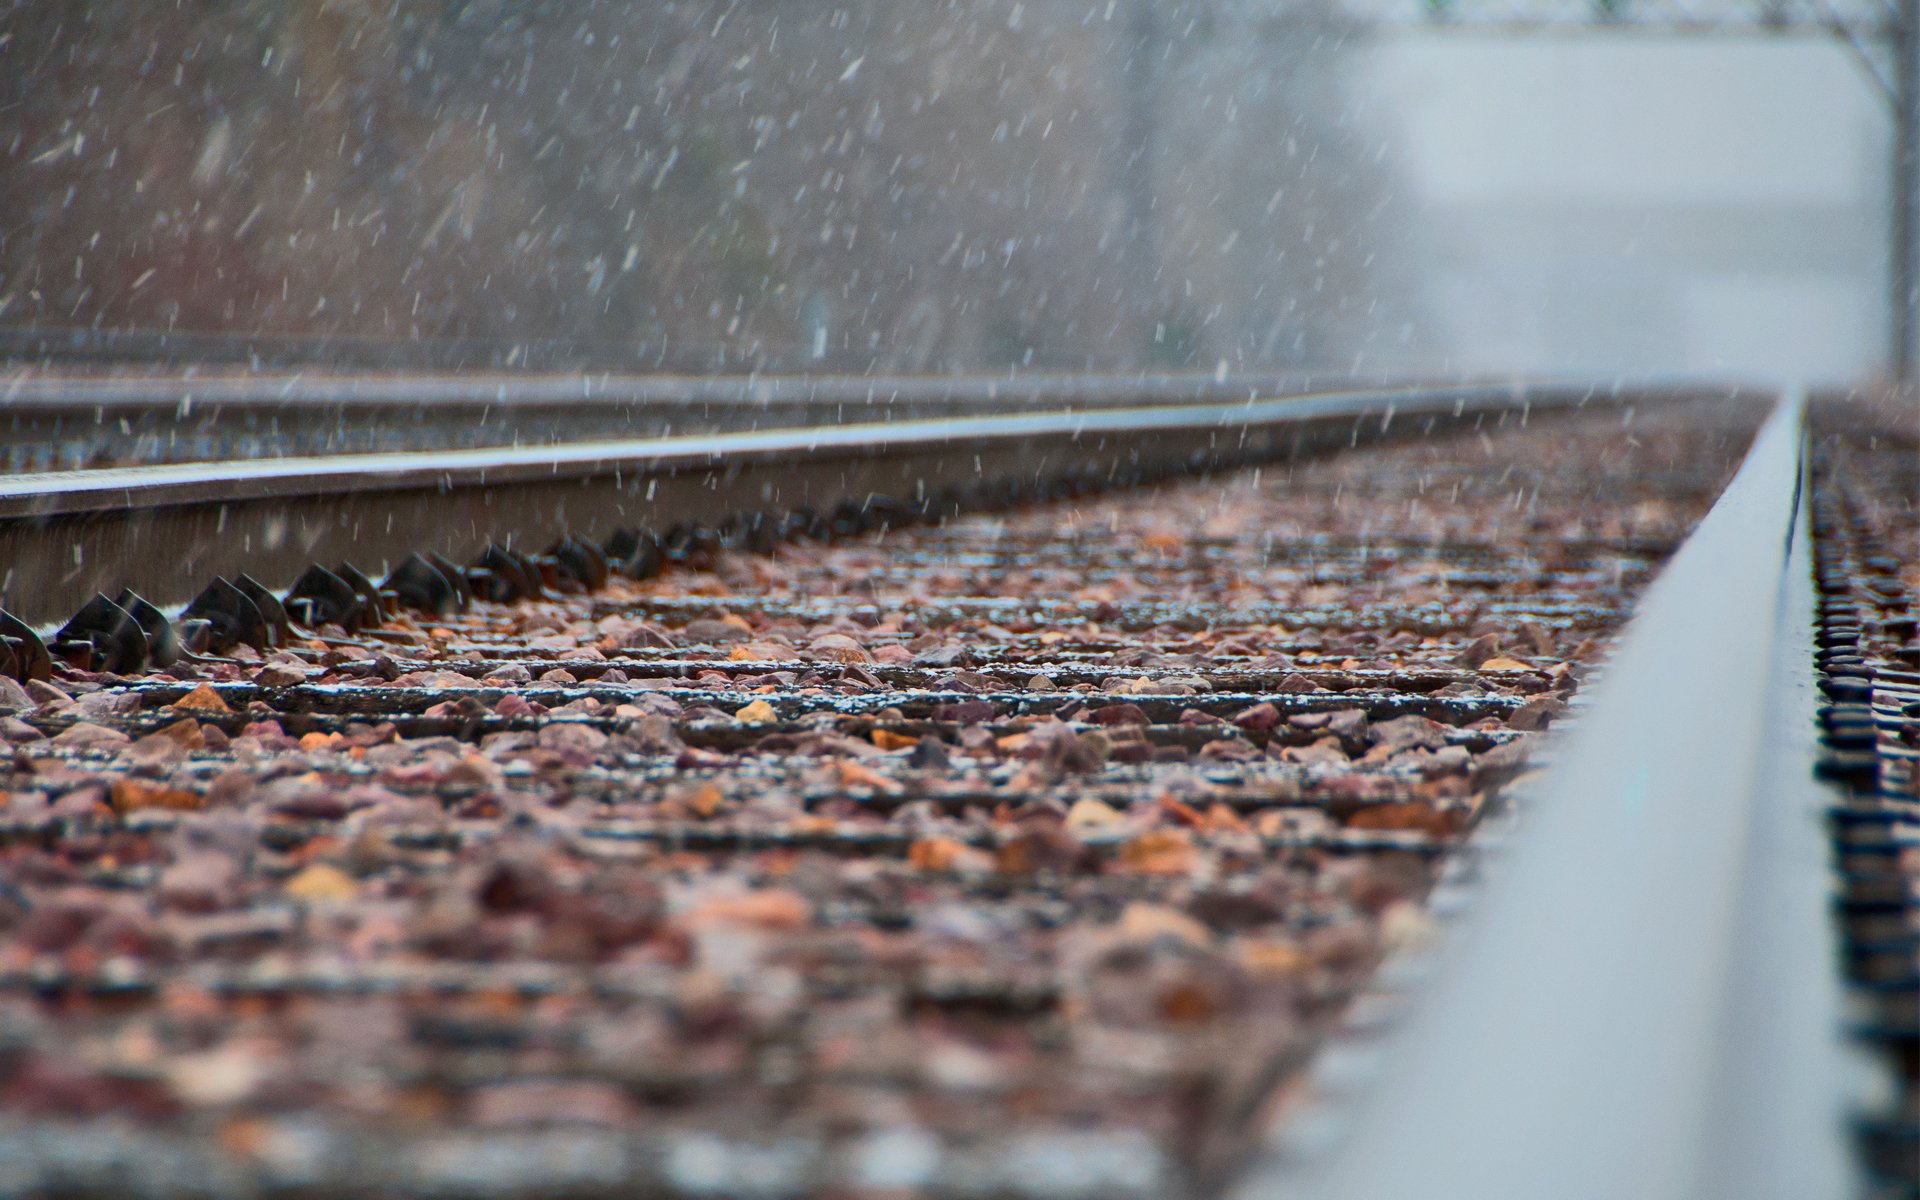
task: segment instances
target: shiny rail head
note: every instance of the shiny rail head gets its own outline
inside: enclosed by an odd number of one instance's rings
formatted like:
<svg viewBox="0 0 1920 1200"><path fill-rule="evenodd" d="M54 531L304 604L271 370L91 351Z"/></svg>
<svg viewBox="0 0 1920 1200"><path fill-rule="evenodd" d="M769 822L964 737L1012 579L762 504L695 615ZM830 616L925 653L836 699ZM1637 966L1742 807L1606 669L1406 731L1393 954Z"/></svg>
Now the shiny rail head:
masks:
<svg viewBox="0 0 1920 1200"><path fill-rule="evenodd" d="M1820 805L1808 773L1773 757L1811 725L1798 670L1769 651L1796 631L1806 581L1788 570L1799 520L1803 400L1784 397L1732 484L1649 592L1576 731L1478 896L1468 920L1382 1054L1383 1067L1330 1137L1311 1147L1291 1146L1234 1194L1319 1200L1580 1197L1804 1196L1845 1194L1851 1175L1835 1118L1847 1102L1839 1001L1825 981L1833 950L1818 915L1825 890L1817 845L1807 841ZM1794 1090L1798 1105L1763 1104L1751 1077L1758 1059L1791 1077L1767 1081ZM1751 998L1793 994L1792 1020ZM1769 788L1787 789L1779 802L1753 800ZM1697 689L1710 679L1715 701L1700 703ZM1798 844L1813 857L1773 849Z"/></svg>

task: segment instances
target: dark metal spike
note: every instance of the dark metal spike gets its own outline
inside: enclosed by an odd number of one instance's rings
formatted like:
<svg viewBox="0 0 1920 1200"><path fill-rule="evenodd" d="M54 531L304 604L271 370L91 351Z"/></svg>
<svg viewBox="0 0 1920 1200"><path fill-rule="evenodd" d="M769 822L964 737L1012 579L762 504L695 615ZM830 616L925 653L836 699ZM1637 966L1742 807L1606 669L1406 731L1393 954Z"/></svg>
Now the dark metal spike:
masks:
<svg viewBox="0 0 1920 1200"><path fill-rule="evenodd" d="M303 573L287 594L286 601L289 612L298 615L304 624L315 626L331 623L345 630L358 628L361 621L363 602L358 592L333 572L315 563Z"/></svg>
<svg viewBox="0 0 1920 1200"><path fill-rule="evenodd" d="M528 558L532 572L539 581L543 593L568 593L582 590L574 580L564 572L559 561L550 555L545 554Z"/></svg>
<svg viewBox="0 0 1920 1200"><path fill-rule="evenodd" d="M589 591L597 590L605 585L609 572L607 560L597 547L569 535L555 542L548 550L546 556L554 560L565 575Z"/></svg>
<svg viewBox="0 0 1920 1200"><path fill-rule="evenodd" d="M342 562L333 572L354 590L361 600L360 624L362 628L377 625L389 615L386 604L380 593L380 589L366 574L350 563Z"/></svg>
<svg viewBox="0 0 1920 1200"><path fill-rule="evenodd" d="M479 599L496 602L506 602L512 590L511 584L491 570L475 566L464 569L463 578L471 594Z"/></svg>
<svg viewBox="0 0 1920 1200"><path fill-rule="evenodd" d="M865 525L870 530L883 531L903 527L911 522L911 518L905 506L890 495L877 494L869 496L865 503Z"/></svg>
<svg viewBox="0 0 1920 1200"><path fill-rule="evenodd" d="M212 639L210 622L204 619L188 619L183 617L174 626L183 656L200 656L210 652Z"/></svg>
<svg viewBox="0 0 1920 1200"><path fill-rule="evenodd" d="M454 589L457 597L458 607L463 610L471 603L473 596L464 574L456 564L445 556L433 551L425 551L422 556L435 567Z"/></svg>
<svg viewBox="0 0 1920 1200"><path fill-rule="evenodd" d="M149 660L148 638L137 621L114 601L103 594L98 593L56 634L56 645L69 650L90 647L89 664L91 669L117 673L135 672L144 668Z"/></svg>
<svg viewBox="0 0 1920 1200"><path fill-rule="evenodd" d="M571 540L588 561L594 574L595 581L590 585L596 589L604 587L612 572L611 563L599 547L587 539L580 538Z"/></svg>
<svg viewBox="0 0 1920 1200"><path fill-rule="evenodd" d="M809 507L801 506L788 512L782 522L782 537L789 539L803 538L817 540L827 537L829 531L827 524L816 511Z"/></svg>
<svg viewBox="0 0 1920 1200"><path fill-rule="evenodd" d="M175 664L181 657L181 645L171 622L163 612L130 589L123 589L115 599L116 603L137 622L148 640L151 665L163 668Z"/></svg>
<svg viewBox="0 0 1920 1200"><path fill-rule="evenodd" d="M403 604L437 615L447 615L457 611L460 605L459 594L440 569L417 552L410 556L390 572L381 586L393 592Z"/></svg>
<svg viewBox="0 0 1920 1200"><path fill-rule="evenodd" d="M665 566L665 559L660 540L649 529L619 529L606 543L605 552L622 574L634 579L648 579L659 575Z"/></svg>
<svg viewBox="0 0 1920 1200"><path fill-rule="evenodd" d="M235 645L244 643L261 649L270 644L271 633L268 622L252 597L240 587L223 577L216 577L182 612L182 622L203 621L207 623L206 647L212 652L221 653Z"/></svg>
<svg viewBox="0 0 1920 1200"><path fill-rule="evenodd" d="M551 573L557 571L557 566L550 558L523 553L508 545L504 550L519 563L524 577L528 580L530 588L529 595L536 599L550 596L555 589Z"/></svg>
<svg viewBox="0 0 1920 1200"><path fill-rule="evenodd" d="M473 564L480 574L468 573L476 592L493 601L508 603L540 594L537 572L530 575L529 568L518 555L496 543L490 543Z"/></svg>
<svg viewBox="0 0 1920 1200"><path fill-rule="evenodd" d="M859 501L848 499L835 506L829 521L829 529L834 537L850 537L866 532L874 527L869 521L868 507Z"/></svg>
<svg viewBox="0 0 1920 1200"><path fill-rule="evenodd" d="M671 526L661 537L663 553L669 561L684 562L699 554L709 553L720 548L720 539L717 531L697 523L683 521Z"/></svg>
<svg viewBox="0 0 1920 1200"><path fill-rule="evenodd" d="M752 511L733 514L722 525L722 540L725 545L756 554L771 554L778 538L774 520L764 511Z"/></svg>
<svg viewBox="0 0 1920 1200"><path fill-rule="evenodd" d="M267 639L262 645L278 646L286 644L292 637L292 621L280 597L249 574L242 573L233 580L233 585L252 601L267 629Z"/></svg>
<svg viewBox="0 0 1920 1200"><path fill-rule="evenodd" d="M48 680L52 673L51 657L43 641L33 629L4 609L0 609L0 634L19 643L22 649L17 651L18 669L15 677L25 682L35 679Z"/></svg>
<svg viewBox="0 0 1920 1200"><path fill-rule="evenodd" d="M631 527L622 527L614 530L607 538L602 546L603 551L611 561L616 563L623 562L635 552L644 531Z"/></svg>

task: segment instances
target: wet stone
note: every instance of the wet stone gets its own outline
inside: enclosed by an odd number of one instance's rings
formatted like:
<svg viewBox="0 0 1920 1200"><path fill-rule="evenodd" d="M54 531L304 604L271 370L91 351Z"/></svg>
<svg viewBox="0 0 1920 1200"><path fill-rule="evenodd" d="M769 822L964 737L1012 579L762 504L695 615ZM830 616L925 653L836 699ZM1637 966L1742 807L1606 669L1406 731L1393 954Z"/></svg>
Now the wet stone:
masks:
<svg viewBox="0 0 1920 1200"><path fill-rule="evenodd" d="M72 1146L107 1155L109 1126L249 1164L289 1161L293 1191L791 1196L867 1178L874 1194L1012 1194L1062 1179L1058 1194L1172 1196L1219 1176L1267 1106L1246 1081L1298 1085L1297 1063L1366 995L1379 962L1431 936L1428 890L1579 685L1574 656L1599 657L1640 588L1725 482L1746 429L1704 409L1619 419L1576 416L1460 439L1438 438L1075 500L753 549L680 530L645 567L588 590L563 573L521 598L406 610L362 626L301 626L265 652L240 644L163 675L71 671L1 694L0 1122L95 1121ZM1601 505L1593 465L1628 454L1673 465L1651 477L1613 470ZM581 543L554 542L554 562L597 575ZM1531 498L1512 506L1511 463Z"/></svg>

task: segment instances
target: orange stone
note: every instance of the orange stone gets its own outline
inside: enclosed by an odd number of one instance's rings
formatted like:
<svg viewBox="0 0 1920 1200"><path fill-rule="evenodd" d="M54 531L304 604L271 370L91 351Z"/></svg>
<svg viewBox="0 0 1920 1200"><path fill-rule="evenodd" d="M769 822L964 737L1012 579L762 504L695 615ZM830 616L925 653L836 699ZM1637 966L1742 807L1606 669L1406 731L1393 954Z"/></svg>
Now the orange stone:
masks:
<svg viewBox="0 0 1920 1200"><path fill-rule="evenodd" d="M1357 810L1346 821L1348 828L1378 831L1406 831L1423 833L1435 837L1448 837L1459 831L1461 820L1451 813L1439 810L1428 804L1413 802L1394 802L1368 805Z"/></svg>
<svg viewBox="0 0 1920 1200"><path fill-rule="evenodd" d="M283 889L289 897L308 903L319 904L345 902L353 899L359 893L359 884L339 869L323 863L316 863L303 869L287 881Z"/></svg>
<svg viewBox="0 0 1920 1200"><path fill-rule="evenodd" d="M725 806L725 799L719 788L711 783L706 783L696 790L686 801L688 808L703 818L711 818Z"/></svg>
<svg viewBox="0 0 1920 1200"><path fill-rule="evenodd" d="M1186 830L1152 830L1132 839L1122 846L1120 860L1127 869L1144 874L1187 874L1198 866L1199 854Z"/></svg>
<svg viewBox="0 0 1920 1200"><path fill-rule="evenodd" d="M203 683L175 702L169 707L179 710L193 710L225 713L232 712L231 708L211 685Z"/></svg>
<svg viewBox="0 0 1920 1200"><path fill-rule="evenodd" d="M1531 664L1506 656L1498 656L1488 659L1480 664L1479 671L1529 671L1533 669Z"/></svg>
<svg viewBox="0 0 1920 1200"><path fill-rule="evenodd" d="M811 924L812 915L809 903L797 893L783 889L768 889L710 899L692 911L687 919L691 925L716 924L740 925L774 931L799 929Z"/></svg>
<svg viewBox="0 0 1920 1200"><path fill-rule="evenodd" d="M864 787L887 793L894 793L900 791L900 785L871 769L850 761L841 761L837 765L840 786L850 788Z"/></svg>
<svg viewBox="0 0 1920 1200"><path fill-rule="evenodd" d="M914 841L908 849L908 864L916 870L934 872L950 872L969 850L963 843L951 838L927 838Z"/></svg>
<svg viewBox="0 0 1920 1200"><path fill-rule="evenodd" d="M201 808L204 803L203 797L194 792L151 781L132 778L124 778L115 782L111 789L111 804L115 811L123 814L147 808L160 808L178 810L192 810Z"/></svg>

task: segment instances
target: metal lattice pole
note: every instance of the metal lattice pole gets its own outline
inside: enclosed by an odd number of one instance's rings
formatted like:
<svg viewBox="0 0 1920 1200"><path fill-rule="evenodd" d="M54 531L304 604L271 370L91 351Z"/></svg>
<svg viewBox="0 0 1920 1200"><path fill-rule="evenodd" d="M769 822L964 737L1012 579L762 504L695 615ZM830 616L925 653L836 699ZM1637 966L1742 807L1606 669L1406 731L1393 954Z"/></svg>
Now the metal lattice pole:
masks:
<svg viewBox="0 0 1920 1200"><path fill-rule="evenodd" d="M1920 0L1900 0L1898 16L1890 24L1888 38L1893 58L1893 107L1894 143L1890 187L1889 308L1890 324L1889 369L1895 381L1903 385L1913 384L1916 366L1915 327L1920 324L1920 261L1916 254L1920 232Z"/></svg>
<svg viewBox="0 0 1920 1200"><path fill-rule="evenodd" d="M1134 265L1136 294L1152 306L1145 319L1145 332L1151 333L1166 314L1159 299L1161 254L1159 216L1156 210L1156 175L1160 120L1162 59L1166 50L1156 7L1158 0L1136 0L1127 13L1128 55L1126 69L1123 183L1131 261Z"/></svg>

